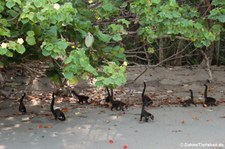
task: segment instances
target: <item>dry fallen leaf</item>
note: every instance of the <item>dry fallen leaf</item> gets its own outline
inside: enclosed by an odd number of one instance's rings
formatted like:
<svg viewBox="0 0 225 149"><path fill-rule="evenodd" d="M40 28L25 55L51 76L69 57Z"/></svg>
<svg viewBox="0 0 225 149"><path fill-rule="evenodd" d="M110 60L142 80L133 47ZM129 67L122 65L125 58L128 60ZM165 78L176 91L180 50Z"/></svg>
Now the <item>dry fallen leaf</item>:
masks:
<svg viewBox="0 0 225 149"><path fill-rule="evenodd" d="M179 132L183 132L180 130L172 130L172 132L177 132L175 133Z"/></svg>
<svg viewBox="0 0 225 149"><path fill-rule="evenodd" d="M28 117L24 117L24 119L23 117L21 121L24 122L29 121L31 119Z"/></svg>
<svg viewBox="0 0 225 149"><path fill-rule="evenodd" d="M62 112L68 112L68 108L64 107L66 108L62 108Z"/></svg>
<svg viewBox="0 0 225 149"><path fill-rule="evenodd" d="M126 144L122 147L125 149L129 148L128 147L128 145Z"/></svg>
<svg viewBox="0 0 225 149"><path fill-rule="evenodd" d="M44 128L53 128L53 126L51 125L45 125Z"/></svg>
<svg viewBox="0 0 225 149"><path fill-rule="evenodd" d="M51 114L44 114L44 116L49 117L47 116L51 116Z"/></svg>
<svg viewBox="0 0 225 149"><path fill-rule="evenodd" d="M195 116L191 118L194 120L199 120L199 118Z"/></svg>
<svg viewBox="0 0 225 149"><path fill-rule="evenodd" d="M114 142L111 138L108 142L109 144L113 144Z"/></svg>
<svg viewBox="0 0 225 149"><path fill-rule="evenodd" d="M38 128L43 128L42 124L40 124L39 123Z"/></svg>
<svg viewBox="0 0 225 149"><path fill-rule="evenodd" d="M186 123L183 119L181 122L181 124L185 124Z"/></svg>
<svg viewBox="0 0 225 149"><path fill-rule="evenodd" d="M77 116L81 115L81 113L79 112L75 112L76 117Z"/></svg>
<svg viewBox="0 0 225 149"><path fill-rule="evenodd" d="M165 92L170 93L174 92L172 91L174 90L168 90Z"/></svg>

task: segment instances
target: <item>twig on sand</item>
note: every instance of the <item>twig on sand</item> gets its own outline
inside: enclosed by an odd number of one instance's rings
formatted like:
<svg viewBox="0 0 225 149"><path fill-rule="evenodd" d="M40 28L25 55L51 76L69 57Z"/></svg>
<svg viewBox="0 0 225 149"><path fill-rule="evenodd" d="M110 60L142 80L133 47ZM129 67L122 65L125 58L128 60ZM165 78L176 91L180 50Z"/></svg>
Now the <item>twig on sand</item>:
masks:
<svg viewBox="0 0 225 149"><path fill-rule="evenodd" d="M212 80L213 79L212 74L212 72L210 68L210 64L209 59L205 52L202 50L200 50L202 54L204 57L206 64L206 71L207 71L209 76L209 80Z"/></svg>
<svg viewBox="0 0 225 149"><path fill-rule="evenodd" d="M139 74L131 83L135 82L138 78L142 76L148 69L149 68L153 68L153 69L168 61L169 61L175 57L177 55L185 51L188 46L191 45L192 42L191 42L185 46L182 50L178 52L163 60L158 63L159 64L153 65L147 65L144 71ZM196 48L192 51L194 51L198 48Z"/></svg>

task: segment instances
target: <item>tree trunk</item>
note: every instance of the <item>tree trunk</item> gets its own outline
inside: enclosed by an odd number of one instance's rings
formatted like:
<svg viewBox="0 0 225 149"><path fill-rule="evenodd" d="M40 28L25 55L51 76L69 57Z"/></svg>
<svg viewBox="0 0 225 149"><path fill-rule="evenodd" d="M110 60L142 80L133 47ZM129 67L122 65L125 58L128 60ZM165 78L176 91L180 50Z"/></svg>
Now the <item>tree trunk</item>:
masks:
<svg viewBox="0 0 225 149"><path fill-rule="evenodd" d="M178 45L175 58L174 65L177 66L181 66L182 64L182 53L178 53L184 48L184 42L185 44L184 40L180 40L178 44Z"/></svg>
<svg viewBox="0 0 225 149"><path fill-rule="evenodd" d="M208 48L207 46L205 52L207 56L208 57L209 63L211 66L213 58L214 50L216 48L215 44L216 46L215 42L212 42L210 46ZM205 0L204 2L207 7L206 6L205 14L208 15L212 8L211 1L212 0ZM207 26L209 30L210 30L213 25L213 20L209 19L207 19ZM204 60L203 60L201 64L201 65L205 66L206 64Z"/></svg>
<svg viewBox="0 0 225 149"><path fill-rule="evenodd" d="M164 60L164 56L163 45L163 39L161 37L159 40L159 62L163 61Z"/></svg>

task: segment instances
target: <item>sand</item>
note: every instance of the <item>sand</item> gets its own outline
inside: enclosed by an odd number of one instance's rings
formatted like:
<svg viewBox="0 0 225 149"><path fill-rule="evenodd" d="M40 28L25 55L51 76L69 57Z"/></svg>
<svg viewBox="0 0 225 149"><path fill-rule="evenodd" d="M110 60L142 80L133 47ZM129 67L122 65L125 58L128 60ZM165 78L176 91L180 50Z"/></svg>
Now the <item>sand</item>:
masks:
<svg viewBox="0 0 225 149"><path fill-rule="evenodd" d="M118 111L112 111L108 108L90 105L80 105L77 103L65 102L56 104L57 106L64 107L64 112L67 119L63 122L55 120L49 110L49 101L40 101L36 103L26 102L28 114L24 115L18 114L18 105L17 101L1 100L0 107L0 149L40 149L44 148L61 149L121 149L125 148L132 149L156 149L205 148L220 149L225 148L225 134L224 130L225 122L224 93L224 67L218 71L216 67L213 72L214 76L214 80L209 84L211 88L209 94L216 97L221 102L218 106L205 108L199 103L197 107L193 106L184 108L180 105L173 104L148 107L147 110L155 116L155 120L147 122L139 122L141 109L140 105L134 103L125 113ZM166 97L170 97L175 100L179 97L183 100L189 96L188 89L192 87L195 91L194 95L196 100L201 100L203 96L204 85L208 77L204 70L193 69L195 70L186 69L170 68L163 69L159 68L156 70L150 70L135 83L122 87L123 90L132 91L129 95L121 95L118 88L115 98L122 99L125 97L130 100L134 98L139 101L143 85L143 80L147 80L148 87L147 94L151 96L154 92L154 103L156 104L162 99ZM129 75L127 80L130 80L138 75ZM142 71L136 69L135 71L137 74ZM128 74L134 72L133 70L129 70Z"/></svg>

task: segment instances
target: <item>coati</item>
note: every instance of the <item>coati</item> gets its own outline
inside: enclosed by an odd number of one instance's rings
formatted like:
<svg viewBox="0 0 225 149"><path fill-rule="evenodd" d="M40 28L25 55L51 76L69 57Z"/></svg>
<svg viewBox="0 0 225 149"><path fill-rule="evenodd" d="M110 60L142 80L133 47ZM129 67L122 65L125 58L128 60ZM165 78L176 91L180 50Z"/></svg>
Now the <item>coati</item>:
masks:
<svg viewBox="0 0 225 149"><path fill-rule="evenodd" d="M113 89L111 89L111 95L107 86L106 88L108 95L105 99L105 103L106 101L107 103L111 101L113 98L112 94L113 96Z"/></svg>
<svg viewBox="0 0 225 149"><path fill-rule="evenodd" d="M197 106L194 102L193 92L190 88L189 92L190 90L190 99L188 99L183 102L183 106L186 107L191 105L192 104L196 106L197 108Z"/></svg>
<svg viewBox="0 0 225 149"><path fill-rule="evenodd" d="M140 121L142 121L143 116L145 118L145 122L148 122L149 118L151 118L151 120L154 120L154 116L150 113L145 110L145 106L147 106L149 104L148 101L144 101L142 105L142 109L140 117Z"/></svg>
<svg viewBox="0 0 225 149"><path fill-rule="evenodd" d="M65 121L66 119L66 118L63 112L59 109L54 109L55 96L54 98L55 94L56 93L52 93L52 99L50 107L50 109L53 114L55 118L56 121L57 119L61 121Z"/></svg>
<svg viewBox="0 0 225 149"><path fill-rule="evenodd" d="M106 102L111 102L112 105L111 110L115 109L114 108L118 111L120 110L124 111L124 108L128 109L126 108L128 108L127 104L124 103L124 102L116 100L113 100L113 89L111 89L111 95L107 86L106 89L108 93L108 95L105 99Z"/></svg>
<svg viewBox="0 0 225 149"><path fill-rule="evenodd" d="M79 102L77 103L82 104L85 102L86 104L90 104L88 102L89 97L84 95L80 95L73 90L72 89L72 93L78 98Z"/></svg>
<svg viewBox="0 0 225 149"><path fill-rule="evenodd" d="M203 106L205 105L208 106L217 106L216 103L216 99L212 97L208 97L207 95L208 87L206 84L204 84L205 88L204 94L205 102Z"/></svg>
<svg viewBox="0 0 225 149"><path fill-rule="evenodd" d="M23 102L24 97L25 99L26 93L23 93L23 96L20 98L19 102L20 102L19 106L19 110L22 114L26 114L27 110L26 112L26 108Z"/></svg>
<svg viewBox="0 0 225 149"><path fill-rule="evenodd" d="M115 100L117 101L111 100L112 105L111 110L115 109L114 108L118 111L120 110L124 111L124 108L128 109L128 105L121 101Z"/></svg>
<svg viewBox="0 0 225 149"><path fill-rule="evenodd" d="M145 94L146 84L144 81L144 86L142 94L142 102L145 103L146 106L152 105L153 103L153 101L146 95Z"/></svg>

